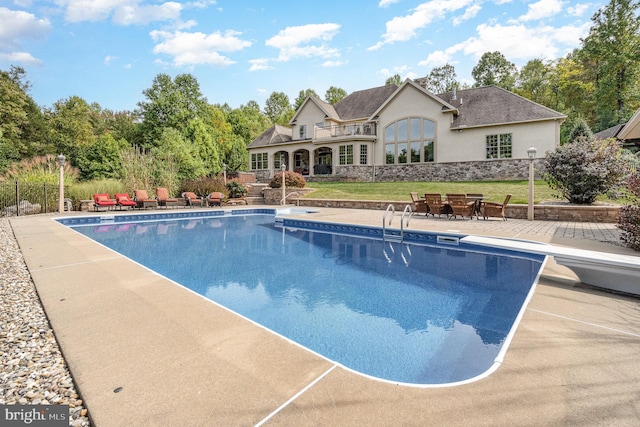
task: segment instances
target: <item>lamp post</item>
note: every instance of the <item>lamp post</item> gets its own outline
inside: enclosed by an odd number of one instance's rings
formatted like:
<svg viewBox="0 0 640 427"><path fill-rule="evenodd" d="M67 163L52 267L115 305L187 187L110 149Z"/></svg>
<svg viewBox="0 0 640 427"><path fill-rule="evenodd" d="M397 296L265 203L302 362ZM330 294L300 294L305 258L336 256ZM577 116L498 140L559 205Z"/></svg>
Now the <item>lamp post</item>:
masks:
<svg viewBox="0 0 640 427"><path fill-rule="evenodd" d="M223 171L224 183L226 187L227 179L226 170L227 166L226 163L223 162Z"/></svg>
<svg viewBox="0 0 640 427"><path fill-rule="evenodd" d="M527 218L530 222L534 220L534 170L534 161L537 151L535 147L531 146L527 151L527 153L529 160L529 179L528 202L528 213Z"/></svg>
<svg viewBox="0 0 640 427"><path fill-rule="evenodd" d="M64 213L64 168L66 159L64 155L60 154L57 158L59 166L59 200L58 209L59 213Z"/></svg>
<svg viewBox="0 0 640 427"><path fill-rule="evenodd" d="M285 204L286 197L285 180L285 175L286 165L284 161L284 155L283 158L281 162L282 178L282 198L281 205Z"/></svg>

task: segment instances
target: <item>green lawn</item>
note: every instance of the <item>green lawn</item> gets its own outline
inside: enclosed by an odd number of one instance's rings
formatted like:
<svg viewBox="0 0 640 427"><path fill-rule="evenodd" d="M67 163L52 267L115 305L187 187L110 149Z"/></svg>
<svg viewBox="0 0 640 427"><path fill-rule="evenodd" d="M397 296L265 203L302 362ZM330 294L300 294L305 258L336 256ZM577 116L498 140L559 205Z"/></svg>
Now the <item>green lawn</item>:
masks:
<svg viewBox="0 0 640 427"><path fill-rule="evenodd" d="M421 195L428 193L482 193L485 197L485 201L491 201L502 202L507 194L513 194L510 203L519 204L526 204L528 200L528 181L489 181L467 182L369 182L309 182L306 187L316 189L305 197L309 198L328 199L405 201L410 200L409 193L414 191ZM534 194L534 202L539 203L545 201L559 201L545 181L535 181Z"/></svg>

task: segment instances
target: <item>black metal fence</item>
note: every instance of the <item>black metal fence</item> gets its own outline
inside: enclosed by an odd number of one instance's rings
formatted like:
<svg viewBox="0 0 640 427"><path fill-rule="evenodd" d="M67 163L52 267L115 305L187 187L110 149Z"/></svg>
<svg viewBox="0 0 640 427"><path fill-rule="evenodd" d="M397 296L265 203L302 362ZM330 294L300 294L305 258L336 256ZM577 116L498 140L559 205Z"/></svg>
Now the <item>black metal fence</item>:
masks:
<svg viewBox="0 0 640 427"><path fill-rule="evenodd" d="M50 212L54 212L58 210L58 199L59 189L57 185L41 183L6 182L0 182L0 215L4 217L7 216L26 215Z"/></svg>

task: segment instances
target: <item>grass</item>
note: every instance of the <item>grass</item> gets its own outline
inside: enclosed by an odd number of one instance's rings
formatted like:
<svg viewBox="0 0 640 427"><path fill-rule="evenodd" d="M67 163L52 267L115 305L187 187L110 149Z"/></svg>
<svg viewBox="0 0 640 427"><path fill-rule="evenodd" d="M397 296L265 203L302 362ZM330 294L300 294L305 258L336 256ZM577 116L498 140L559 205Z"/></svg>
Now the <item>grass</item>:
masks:
<svg viewBox="0 0 640 427"><path fill-rule="evenodd" d="M315 191L307 195L306 198L326 199L361 200L375 200L406 201L410 200L409 192L415 192L422 196L426 193L480 193L484 195L486 201L502 202L507 194L513 194L510 203L519 204L528 204L528 180L519 181L485 181L463 182L309 182L306 187L315 189ZM560 201L558 193L550 189L545 181L540 180L534 182L534 204L548 201ZM598 200L610 202L605 196Z"/></svg>

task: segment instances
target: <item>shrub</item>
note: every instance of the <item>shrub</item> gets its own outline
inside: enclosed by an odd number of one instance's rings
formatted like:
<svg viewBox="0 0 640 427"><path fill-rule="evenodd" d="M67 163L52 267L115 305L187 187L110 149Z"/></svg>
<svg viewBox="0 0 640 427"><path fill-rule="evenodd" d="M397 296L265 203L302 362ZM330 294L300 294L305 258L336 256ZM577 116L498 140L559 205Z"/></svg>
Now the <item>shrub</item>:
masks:
<svg viewBox="0 0 640 427"><path fill-rule="evenodd" d="M221 192L228 196L223 177L221 176L214 177L204 177L197 179L190 179L182 181L180 185L180 193L187 191L191 191L200 196L206 196L212 192Z"/></svg>
<svg viewBox="0 0 640 427"><path fill-rule="evenodd" d="M628 196L632 203L622 207L620 213L617 226L621 231L621 240L630 248L640 252L640 173L637 171L629 175L627 182Z"/></svg>
<svg viewBox="0 0 640 427"><path fill-rule="evenodd" d="M306 185L306 181L302 175L298 173L291 171L285 171L285 186L288 187L304 188ZM268 185L272 188L281 188L282 184L282 172L277 172Z"/></svg>
<svg viewBox="0 0 640 427"><path fill-rule="evenodd" d="M59 166L57 156L50 154L48 155L35 157L21 160L12 164L0 178L0 181L17 181L29 183L36 183L58 184L59 178ZM65 185L71 184L77 181L79 174L79 170L71 165L68 160L63 168L64 180Z"/></svg>
<svg viewBox="0 0 640 427"><path fill-rule="evenodd" d="M226 187L228 191L228 198L241 198L245 196L248 192L247 188L244 184L237 180L232 180L226 183Z"/></svg>
<svg viewBox="0 0 640 427"><path fill-rule="evenodd" d="M616 191L622 185L627 172L627 161L620 155L621 143L613 139L598 141L591 140L581 137L575 141L556 148L554 152L547 153L542 162L542 166L545 180L552 189L559 191L562 197L575 204L592 204L599 195L607 194L614 195Z"/></svg>

